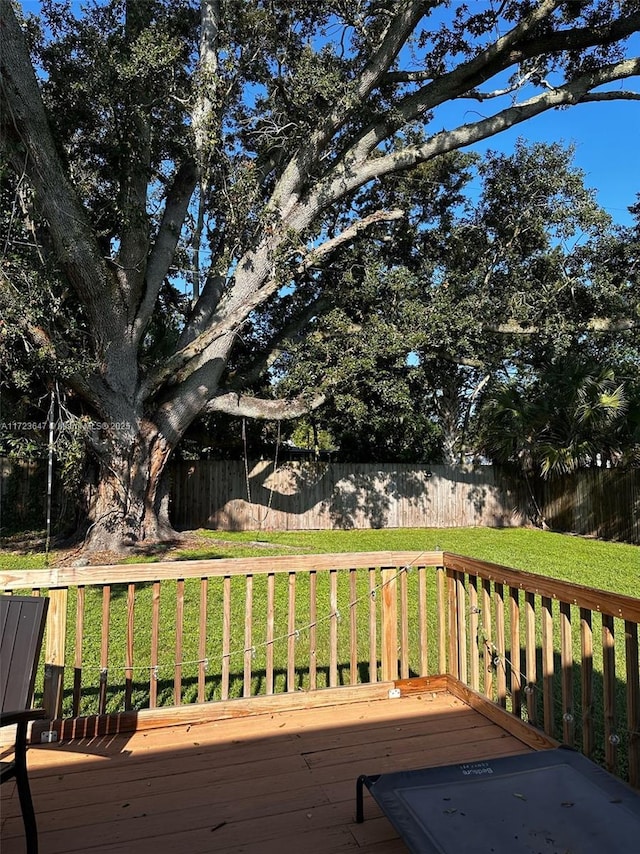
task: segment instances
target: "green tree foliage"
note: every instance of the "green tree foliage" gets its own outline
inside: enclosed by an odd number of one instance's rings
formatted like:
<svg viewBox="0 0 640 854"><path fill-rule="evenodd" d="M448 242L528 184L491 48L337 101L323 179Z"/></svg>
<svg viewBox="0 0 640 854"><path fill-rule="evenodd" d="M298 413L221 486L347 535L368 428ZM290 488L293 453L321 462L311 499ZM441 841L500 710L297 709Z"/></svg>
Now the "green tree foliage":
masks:
<svg viewBox="0 0 640 854"><path fill-rule="evenodd" d="M613 95L601 87L638 76L640 60L630 55L626 39L640 29L640 3L593 0L579 4L553 0L456 3L434 0L315 0L102 0L81 6L68 0L41 0L37 16L10 0L0 0L0 137L8 178L2 180L23 201L12 207L21 223L2 244L12 261L1 283L12 352L29 357L12 367L11 384L36 349L44 354L42 382L59 381L65 410L90 422L85 437L97 471L88 514L91 547L100 548L171 536L166 500L165 466L191 424L203 414L219 413L258 418L293 418L323 402L325 394L275 399L270 373L291 335L315 335L315 314L333 309L332 299L323 299L323 271L340 252L404 216L404 210L375 204L393 200L393 185L402 175L551 109L639 95L618 84ZM361 332L361 338L384 336L384 303L377 328ZM19 230L30 235L24 258L16 258ZM397 372L398 352L391 346L386 358L390 377ZM469 122L468 103L482 104L482 112Z"/></svg>
<svg viewBox="0 0 640 854"><path fill-rule="evenodd" d="M528 364L513 365L508 376L489 389L479 408L477 419L478 441L487 454L502 462L516 462L526 471L538 471L547 476L568 473L582 466L603 465L637 465L640 461L640 345L633 321L639 307L638 252L638 225L632 228L613 228L602 232L588 244L580 247L569 282L572 303L580 313L571 331L567 305L564 325L552 324L553 335L543 347L531 348ZM587 321L605 308L618 313L619 322ZM579 279L576 271L582 271L583 279Z"/></svg>
<svg viewBox="0 0 640 854"><path fill-rule="evenodd" d="M623 382L618 382L613 368L581 363L571 360L549 366L544 374L539 374L528 383L514 379L499 386L485 402L481 422L486 451L499 462L518 462L525 471L540 471L543 476L569 473L582 466L619 462L625 452L634 447L629 442L626 417L630 403Z"/></svg>
<svg viewBox="0 0 640 854"><path fill-rule="evenodd" d="M590 377L599 360L616 366L622 385L616 413L624 418L634 394L629 365L640 362L633 319L639 299L630 261L633 240L628 231L616 229L585 187L583 174L572 165L572 150L558 145L527 145L520 140L510 156L493 151L480 161L461 154L419 168L375 192L407 211L409 216L391 233L383 228L363 246L340 253L315 286L331 301L332 311L315 316L313 334L289 341L278 366L285 391L297 393L307 384L337 390L319 413L330 428L343 456L353 459L459 460L466 455L483 453L505 461L527 447L520 430L500 436L502 428L495 422L498 439L513 446L506 456L479 438L489 427L483 423L506 388L521 390L524 403L538 379L544 375L544 394L564 402L573 378L550 373L550 366L581 355L573 370ZM599 439L586 414L580 419L593 444ZM603 444L600 457L620 461L621 453L611 455ZM361 202L371 205L371 192Z"/></svg>

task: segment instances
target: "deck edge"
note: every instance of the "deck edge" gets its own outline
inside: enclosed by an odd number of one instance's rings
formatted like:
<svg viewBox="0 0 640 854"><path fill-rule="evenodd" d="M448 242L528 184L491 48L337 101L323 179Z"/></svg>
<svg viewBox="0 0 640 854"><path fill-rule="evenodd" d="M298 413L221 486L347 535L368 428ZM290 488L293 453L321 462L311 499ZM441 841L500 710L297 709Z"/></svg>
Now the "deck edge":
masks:
<svg viewBox="0 0 640 854"><path fill-rule="evenodd" d="M389 698L391 690L397 686L395 682L380 682L368 684L270 695L168 707L38 722L32 726L30 738L32 743L39 743L41 732L55 731L59 742L152 729L245 717L265 715L277 712L365 702ZM424 687L420 690L439 690L433 687ZM440 690L446 690L444 681Z"/></svg>
<svg viewBox="0 0 640 854"><path fill-rule="evenodd" d="M548 736L541 730L515 716L500 706L469 687L455 677L447 675L447 690L454 696L479 713L528 746L536 750L542 750L560 747L560 743Z"/></svg>

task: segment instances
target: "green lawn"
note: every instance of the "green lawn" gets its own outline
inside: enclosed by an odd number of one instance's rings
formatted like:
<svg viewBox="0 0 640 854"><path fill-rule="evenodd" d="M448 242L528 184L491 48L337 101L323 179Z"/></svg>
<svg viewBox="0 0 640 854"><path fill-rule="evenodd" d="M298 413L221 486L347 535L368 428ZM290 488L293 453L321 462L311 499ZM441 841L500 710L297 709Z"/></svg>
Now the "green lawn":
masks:
<svg viewBox="0 0 640 854"><path fill-rule="evenodd" d="M180 560L210 558L263 556L269 554L297 554L392 550L445 550L548 576L638 597L640 588L640 547L530 529L508 528L495 529L485 528L443 529L419 529L380 529L279 532L250 531L240 533L202 530L198 532L202 545L195 549L178 549L165 555L130 557L127 562L174 559ZM45 567L45 554L34 551L11 551L6 548L0 551L0 569L32 569ZM56 551L50 556L50 563L55 564Z"/></svg>
<svg viewBox="0 0 640 854"><path fill-rule="evenodd" d="M637 597L640 589L640 547L530 529L503 528L425 529L366 530L290 532L251 532L235 533L212 531L200 532L214 542L210 550L206 548L190 553L190 557L211 557L234 556L229 544L237 544L238 549L249 546L242 556L270 553L318 553L393 550L444 550L520 569ZM272 544L273 549L257 548L250 545L258 542ZM225 544L220 547L213 545L218 540Z"/></svg>

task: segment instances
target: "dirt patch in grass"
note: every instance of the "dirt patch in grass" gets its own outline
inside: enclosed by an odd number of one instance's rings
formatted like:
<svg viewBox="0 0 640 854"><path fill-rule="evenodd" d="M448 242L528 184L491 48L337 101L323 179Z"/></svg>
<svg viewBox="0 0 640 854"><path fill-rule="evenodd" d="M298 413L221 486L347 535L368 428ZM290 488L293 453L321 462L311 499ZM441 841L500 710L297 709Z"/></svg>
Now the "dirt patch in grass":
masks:
<svg viewBox="0 0 640 854"><path fill-rule="evenodd" d="M49 566L59 566L112 565L138 558L142 561L152 558L170 561L179 559L183 550L211 549L212 540L197 532L183 532L170 542L133 548L127 553L106 550L92 553L83 553L81 543L68 544L53 543L49 553ZM4 538L0 542L0 549L7 554L16 556L27 555L44 555L46 550L46 538L43 532L27 532Z"/></svg>
<svg viewBox="0 0 640 854"><path fill-rule="evenodd" d="M173 541L131 548L126 553L106 550L90 553L83 553L81 542L54 541L50 547L48 567L117 565L125 563L155 561L172 561L221 557L216 551L223 552L225 557L236 551L245 553L247 549L283 552L307 552L309 548L272 543L261 540L242 541L213 537L201 530L178 532ZM0 552L13 558L28 557L32 560L36 557L38 566L43 566L46 547L46 537L44 532L33 531L13 535L0 539Z"/></svg>

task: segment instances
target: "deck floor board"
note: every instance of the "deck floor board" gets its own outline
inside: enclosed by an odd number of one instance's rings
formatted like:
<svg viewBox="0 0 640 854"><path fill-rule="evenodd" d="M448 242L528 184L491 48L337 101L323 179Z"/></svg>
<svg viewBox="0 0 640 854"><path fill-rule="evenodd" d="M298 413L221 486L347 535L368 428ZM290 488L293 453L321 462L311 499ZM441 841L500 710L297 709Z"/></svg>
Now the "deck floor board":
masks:
<svg viewBox="0 0 640 854"><path fill-rule="evenodd" d="M28 753L34 802L38 819L41 854L172 854L216 852L222 854L281 854L282 850L295 850L310 854L338 854L345 852L392 854L406 850L372 799L365 795L365 824L355 824L355 781L358 775L469 761L526 752L532 749L450 694L424 693L391 700L379 700L186 725L32 748ZM4 784L2 802L2 854L23 854L24 842L19 807L13 784Z"/></svg>

